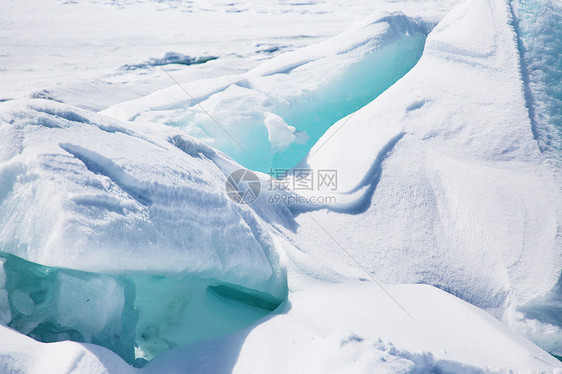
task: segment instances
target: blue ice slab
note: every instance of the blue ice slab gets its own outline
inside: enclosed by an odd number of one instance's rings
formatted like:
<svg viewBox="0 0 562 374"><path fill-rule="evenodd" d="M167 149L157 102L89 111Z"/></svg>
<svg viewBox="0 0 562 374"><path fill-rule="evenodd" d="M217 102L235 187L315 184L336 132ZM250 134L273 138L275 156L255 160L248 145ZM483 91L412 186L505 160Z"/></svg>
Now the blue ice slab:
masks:
<svg viewBox="0 0 562 374"><path fill-rule="evenodd" d="M294 167L298 163L306 156L312 147L329 128L337 121L355 112L374 100L414 67L422 55L425 42L426 35L420 33L406 35L370 54L360 61L352 65L335 79L328 82L315 93L310 100L278 105L277 112L288 124L307 134L309 138L305 145L293 144L286 149L274 155L271 167L279 169ZM259 171L268 171L268 165L260 166Z"/></svg>
<svg viewBox="0 0 562 374"><path fill-rule="evenodd" d="M0 253L0 273L5 279L5 285L0 284L0 291L7 291L8 298L0 299L0 316L11 315L7 325L41 342L53 342L67 340L97 344L115 352L127 362L136 366L140 366L167 350L175 347L234 332L252 324L271 313L284 301L280 298L238 286L190 276L174 278L152 275L115 275L91 273L43 266L14 256Z"/></svg>

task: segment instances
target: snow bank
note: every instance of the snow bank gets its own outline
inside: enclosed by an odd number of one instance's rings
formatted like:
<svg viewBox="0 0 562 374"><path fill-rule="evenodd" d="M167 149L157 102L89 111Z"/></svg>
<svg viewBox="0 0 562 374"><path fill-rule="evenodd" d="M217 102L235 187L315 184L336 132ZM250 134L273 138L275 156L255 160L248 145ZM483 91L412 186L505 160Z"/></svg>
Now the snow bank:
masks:
<svg viewBox="0 0 562 374"><path fill-rule="evenodd" d="M0 351L2 352L0 362L0 370L4 373L41 373L47 371L53 373L70 373L68 372L99 374L112 373L135 373L134 369L109 350L95 345L67 341L48 344L40 343L13 330L4 326L0 326Z"/></svg>

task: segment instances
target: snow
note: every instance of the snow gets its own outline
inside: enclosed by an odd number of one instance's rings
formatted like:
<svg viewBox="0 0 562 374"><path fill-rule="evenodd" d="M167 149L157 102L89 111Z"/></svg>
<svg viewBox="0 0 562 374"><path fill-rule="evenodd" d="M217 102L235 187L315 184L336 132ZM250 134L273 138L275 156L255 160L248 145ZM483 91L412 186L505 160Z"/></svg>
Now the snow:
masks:
<svg viewBox="0 0 562 374"><path fill-rule="evenodd" d="M1 56L4 101L0 105L0 372L169 373L280 373L453 372L457 373L562 372L562 364L553 355L562 355L560 258L562 210L558 142L557 47L558 5L548 2L469 0L452 8L452 2L315 2L142 2L7 3L0 42L8 51ZM337 189L274 191L264 170L295 166L313 171L337 171ZM108 27L97 33L90 29L106 18ZM241 176L254 184L233 190ZM267 30L259 42L252 39L259 27ZM52 17L39 21L33 6ZM368 10L377 11L343 31ZM75 59L70 53L91 36ZM256 189L261 191L254 202L244 201ZM93 58L114 48L107 59Z"/></svg>
<svg viewBox="0 0 562 374"><path fill-rule="evenodd" d="M390 291L416 319L409 317L373 283L365 283L308 285L307 290L291 293L284 313L264 321L259 325L228 336L210 340L204 343L180 348L168 352L145 367L146 372L182 372L186 370L195 373L246 373L252 371L278 373L298 372L331 373L351 372L355 373L380 372L427 372L442 370L449 372L499 372L508 367L514 367L522 372L550 370L557 364L555 359L526 341L516 336L488 314L433 287L424 285L404 285L388 287ZM433 353L418 348L423 347Z"/></svg>
<svg viewBox="0 0 562 374"><path fill-rule="evenodd" d="M3 338L0 342L0 349L2 353L2 360L0 360L0 371L8 373L35 373L47 370L54 373L66 373L71 372L100 374L105 373L126 373L133 372L132 368L110 351L98 346L67 341L48 344L42 344L11 329L0 325L0 330Z"/></svg>
<svg viewBox="0 0 562 374"><path fill-rule="evenodd" d="M104 109L110 105L140 97L174 84L161 69L122 70L121 66L140 64L152 58L158 59L170 52L196 57L215 56L220 58L210 63L188 67L168 66L182 82L245 72L273 55L292 50L326 39L343 31L362 18L380 8L405 11L411 9L417 14L439 17L449 10L453 1L432 0L428 1L410 0L397 3L390 1L359 0L352 3L341 0L316 0L299 3L283 1L255 0L240 2L218 0L182 2L176 1L108 1L86 0L77 1L37 0L26 1L8 0L3 3L3 11L0 20L0 44L2 48L0 55L0 100L25 97L31 94L50 97L72 104L96 110Z"/></svg>

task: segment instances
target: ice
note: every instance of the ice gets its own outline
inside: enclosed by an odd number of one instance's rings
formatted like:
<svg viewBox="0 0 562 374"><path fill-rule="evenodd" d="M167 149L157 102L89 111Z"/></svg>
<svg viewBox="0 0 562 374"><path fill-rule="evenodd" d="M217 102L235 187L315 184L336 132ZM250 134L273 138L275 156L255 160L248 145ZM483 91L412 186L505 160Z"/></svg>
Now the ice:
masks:
<svg viewBox="0 0 562 374"><path fill-rule="evenodd" d="M0 258L0 324L7 324L11 319L11 315L8 296L8 293L6 289L6 275L4 269L5 258Z"/></svg>
<svg viewBox="0 0 562 374"><path fill-rule="evenodd" d="M168 349L187 344L201 341L235 331L254 323L276 309L282 300L266 294L252 294L250 290L241 291L232 285L222 284L212 280L199 279L191 277L179 280L158 278L137 277L133 278L137 288L137 298L135 303L140 311L138 324L136 328L137 333L138 357L150 360ZM213 291L217 289L226 291L220 292Z"/></svg>
<svg viewBox="0 0 562 374"><path fill-rule="evenodd" d="M113 350L127 360L132 361L132 345L134 341L134 317L126 318L133 308L132 300L125 295L127 288L122 280L105 275L98 275L50 268L28 262L13 256L6 256L4 267L7 277L6 295L10 302L11 318L5 323L13 328L40 341L47 342L66 340L97 343Z"/></svg>
<svg viewBox="0 0 562 374"><path fill-rule="evenodd" d="M105 326L111 321L116 321L120 319L125 305L125 288L123 284L119 284L116 280L109 277L100 276L95 278L81 277L63 273L59 273L56 282L60 284L57 296L56 307L58 311L56 317L59 324L76 329L84 325L88 325L91 331L85 330L80 330L87 341L90 341L93 333L102 331ZM103 308L88 307L89 305L96 306L103 306Z"/></svg>
<svg viewBox="0 0 562 374"><path fill-rule="evenodd" d="M336 121L357 110L378 96L410 70L422 54L426 36L435 24L416 18L410 18L401 13L381 13L369 17L349 30L329 40L303 49L278 56L244 74L217 79L191 82L155 92L143 98L115 105L102 112L117 119L139 122L161 123L179 128L224 152L246 167L264 172L272 168L290 168L299 162L318 138ZM368 74L364 73L369 69L373 70Z"/></svg>
<svg viewBox="0 0 562 374"><path fill-rule="evenodd" d="M168 65L172 64L187 65L200 64L217 59L219 57L212 56L208 56L194 57L186 55L176 52L167 52L163 57L159 58L152 58L145 62L137 64L129 65L125 65L121 68L125 70L145 69L151 67Z"/></svg>
<svg viewBox="0 0 562 374"><path fill-rule="evenodd" d="M0 289L4 289L6 286L6 275L3 267L6 259L0 258Z"/></svg>
<svg viewBox="0 0 562 374"><path fill-rule="evenodd" d="M182 278L168 278L160 276L140 275L129 276L89 273L38 265L10 255L5 257L3 270L7 275L7 286L0 294L0 316L5 324L41 342L53 342L67 340L97 344L110 349L121 356L128 363L141 366L171 348L207 339L238 330L251 324L275 310L283 300L274 296L209 279L202 279L190 276Z"/></svg>
<svg viewBox="0 0 562 374"><path fill-rule="evenodd" d="M308 140L308 136L305 132L296 131L295 127L288 125L283 119L283 118L273 113L266 112L264 122L268 132L268 139L271 145L272 149L276 152L284 150L293 143L302 144Z"/></svg>
<svg viewBox="0 0 562 374"><path fill-rule="evenodd" d="M11 319L11 313L9 307L9 301L8 294L7 290L3 289L0 289L0 323L4 325L8 324Z"/></svg>
<svg viewBox="0 0 562 374"><path fill-rule="evenodd" d="M12 304L15 310L20 313L28 316L33 314L34 310L34 303L32 299L25 293L17 289L12 295Z"/></svg>

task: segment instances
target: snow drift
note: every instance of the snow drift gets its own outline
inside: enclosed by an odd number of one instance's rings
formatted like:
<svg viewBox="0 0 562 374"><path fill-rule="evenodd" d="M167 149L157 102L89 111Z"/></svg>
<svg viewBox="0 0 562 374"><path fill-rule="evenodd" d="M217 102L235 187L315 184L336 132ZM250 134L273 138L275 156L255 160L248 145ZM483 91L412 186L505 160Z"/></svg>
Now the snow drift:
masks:
<svg viewBox="0 0 562 374"><path fill-rule="evenodd" d="M536 297L549 294L558 281L562 264L561 249L562 196L559 171L537 144L525 97L525 85L522 79L520 58L509 5L500 1L474 0L462 4L449 13L428 36L423 56L411 71L370 104L332 126L313 148L299 167L315 169L338 169L338 204L327 206L304 205L292 208L296 213L309 212L298 217L300 228L296 235L306 252L320 256L328 252L337 257L345 247L370 271L386 282L432 284L490 312L514 328L521 329L521 324L529 324L528 332L542 329L549 336L551 352L559 354L562 346L558 322L551 320L541 328L521 314L522 308ZM559 298L550 298L550 308L559 304ZM321 234L329 231L334 240ZM319 246L317 236L323 239Z"/></svg>

